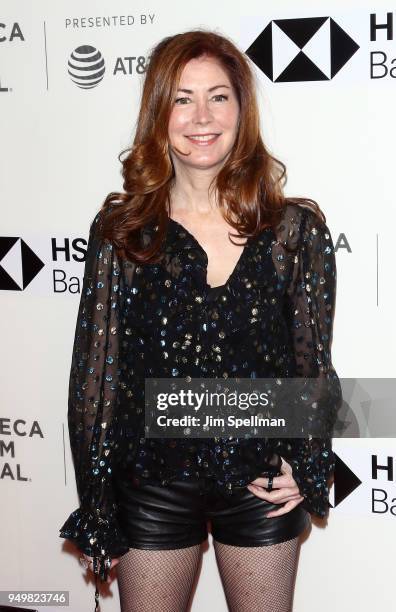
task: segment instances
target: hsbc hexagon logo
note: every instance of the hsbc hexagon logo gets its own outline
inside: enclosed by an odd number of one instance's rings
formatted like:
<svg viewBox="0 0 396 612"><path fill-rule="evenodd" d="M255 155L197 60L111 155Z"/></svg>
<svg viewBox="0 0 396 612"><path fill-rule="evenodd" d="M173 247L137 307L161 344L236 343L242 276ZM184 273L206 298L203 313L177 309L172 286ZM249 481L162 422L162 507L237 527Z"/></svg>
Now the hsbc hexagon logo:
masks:
<svg viewBox="0 0 396 612"><path fill-rule="evenodd" d="M38 274L45 264L34 252L22 238L16 237L0 237L0 290L23 291Z"/></svg>
<svg viewBox="0 0 396 612"><path fill-rule="evenodd" d="M333 508L340 504L360 486L362 482L346 463L334 452L335 460L334 499L334 505L330 504Z"/></svg>
<svg viewBox="0 0 396 612"><path fill-rule="evenodd" d="M345 65L360 47L345 30L340 27L331 17L313 17L305 18L272 20L245 52L261 71L273 82L330 81Z"/></svg>

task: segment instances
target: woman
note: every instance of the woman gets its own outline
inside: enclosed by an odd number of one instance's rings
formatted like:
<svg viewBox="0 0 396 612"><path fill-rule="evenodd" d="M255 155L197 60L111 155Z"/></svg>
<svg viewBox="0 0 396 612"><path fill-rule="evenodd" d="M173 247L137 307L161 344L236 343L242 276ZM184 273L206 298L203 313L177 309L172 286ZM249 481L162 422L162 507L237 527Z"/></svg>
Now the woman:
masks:
<svg viewBox="0 0 396 612"><path fill-rule="evenodd" d="M153 49L146 73L134 144L123 162L124 193L111 193L91 225L72 361L69 394L69 426L80 504L61 528L61 537L74 540L96 577L110 581L109 570L116 565L122 611L181 611L187 608L210 518L216 556L229 610L281 612L290 611L300 535L310 525L310 514L324 517L328 512L328 484L335 466L330 438L261 439L257 438L145 438L144 421L144 378L315 377L319 382L312 402L332 425L341 400L339 381L330 358L336 287L336 266L332 239L323 214L314 201L285 198L281 189L286 167L269 154L261 139L253 76L247 58L230 41L216 33L201 29L165 38ZM229 233L246 241L231 242Z"/></svg>

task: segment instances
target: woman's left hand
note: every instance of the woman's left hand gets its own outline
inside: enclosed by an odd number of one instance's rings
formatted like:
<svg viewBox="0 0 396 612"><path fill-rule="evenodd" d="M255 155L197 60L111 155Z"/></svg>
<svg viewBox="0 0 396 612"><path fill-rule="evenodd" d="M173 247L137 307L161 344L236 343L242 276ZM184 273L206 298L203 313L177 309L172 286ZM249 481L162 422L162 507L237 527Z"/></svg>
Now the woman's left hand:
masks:
<svg viewBox="0 0 396 612"><path fill-rule="evenodd" d="M290 464L285 461L282 456L282 464L280 469L283 475L273 477L273 489L269 491L264 490L268 485L269 477L259 477L247 485L250 492L262 499L271 503L279 504L286 503L283 507L267 513L265 517L273 517L282 515L288 513L303 501L304 497L300 495L298 486L292 475L292 468Z"/></svg>
<svg viewBox="0 0 396 612"><path fill-rule="evenodd" d="M83 564L86 569L93 573L93 558L84 553L83 552L80 558L80 563ZM111 565L109 569L109 571L106 582L109 584L115 579L110 573L110 572L119 562L119 558L113 558L111 561Z"/></svg>

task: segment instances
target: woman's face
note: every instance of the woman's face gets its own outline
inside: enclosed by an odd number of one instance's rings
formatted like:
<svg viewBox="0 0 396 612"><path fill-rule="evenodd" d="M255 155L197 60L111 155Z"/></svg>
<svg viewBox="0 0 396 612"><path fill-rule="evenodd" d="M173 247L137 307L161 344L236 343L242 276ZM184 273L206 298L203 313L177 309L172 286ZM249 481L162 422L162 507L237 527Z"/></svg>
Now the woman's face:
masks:
<svg viewBox="0 0 396 612"><path fill-rule="evenodd" d="M225 71L216 60L206 57L202 57L189 61L184 67L173 104L168 129L171 156L176 168L179 162L192 168L204 169L221 167L232 149L237 135L239 114L239 105L235 92Z"/></svg>

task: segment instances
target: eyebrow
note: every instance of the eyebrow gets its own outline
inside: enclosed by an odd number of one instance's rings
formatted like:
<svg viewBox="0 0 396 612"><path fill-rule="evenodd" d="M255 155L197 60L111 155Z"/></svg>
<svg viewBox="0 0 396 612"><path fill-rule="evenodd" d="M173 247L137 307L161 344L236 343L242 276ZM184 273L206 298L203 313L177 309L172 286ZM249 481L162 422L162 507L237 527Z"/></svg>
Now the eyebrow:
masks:
<svg viewBox="0 0 396 612"><path fill-rule="evenodd" d="M211 92L216 89L219 88L226 88L230 89L230 87L226 85L217 85L208 89L209 92ZM179 88L177 91L183 92L191 94L193 93L193 90L188 89L184 88Z"/></svg>

